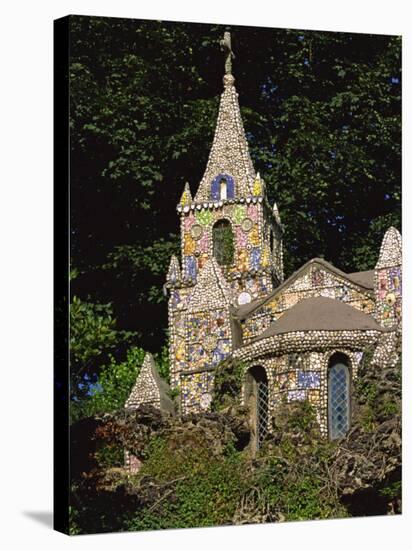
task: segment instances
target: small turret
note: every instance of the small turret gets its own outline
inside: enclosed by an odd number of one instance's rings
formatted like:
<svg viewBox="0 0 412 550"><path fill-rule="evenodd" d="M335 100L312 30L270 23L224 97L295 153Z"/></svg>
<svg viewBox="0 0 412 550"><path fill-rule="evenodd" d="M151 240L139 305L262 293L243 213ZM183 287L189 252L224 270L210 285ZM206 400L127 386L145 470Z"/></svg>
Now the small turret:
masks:
<svg viewBox="0 0 412 550"><path fill-rule="evenodd" d="M180 283L181 279L181 272L178 259L175 255L172 255L170 262L168 271L166 279L167 284L172 285L176 285Z"/></svg>
<svg viewBox="0 0 412 550"><path fill-rule="evenodd" d="M400 323L402 314L402 253L401 236L398 230L394 227L390 227L385 234L382 243L378 261L375 267L375 278L376 316L377 320L385 327L390 327Z"/></svg>
<svg viewBox="0 0 412 550"><path fill-rule="evenodd" d="M263 196L264 192L264 182L260 175L260 173L258 172L254 181L252 189L252 195L255 196Z"/></svg>
<svg viewBox="0 0 412 550"><path fill-rule="evenodd" d="M146 353L141 369L130 394L125 404L125 408L130 409L135 409L144 404L149 404L165 413L174 414L174 405L169 396L170 387L160 376L156 367L154 359L150 353Z"/></svg>
<svg viewBox="0 0 412 550"><path fill-rule="evenodd" d="M179 207L182 209L191 205L193 199L191 194L190 187L188 182L186 182L185 185L181 198L179 202L178 209Z"/></svg>
<svg viewBox="0 0 412 550"><path fill-rule="evenodd" d="M278 225L281 226L281 220L278 208L277 203L275 202L272 209L274 218Z"/></svg>
<svg viewBox="0 0 412 550"><path fill-rule="evenodd" d="M383 239L377 264L376 263L375 269L380 269L402 265L402 240L401 235L397 229L391 226L386 232Z"/></svg>

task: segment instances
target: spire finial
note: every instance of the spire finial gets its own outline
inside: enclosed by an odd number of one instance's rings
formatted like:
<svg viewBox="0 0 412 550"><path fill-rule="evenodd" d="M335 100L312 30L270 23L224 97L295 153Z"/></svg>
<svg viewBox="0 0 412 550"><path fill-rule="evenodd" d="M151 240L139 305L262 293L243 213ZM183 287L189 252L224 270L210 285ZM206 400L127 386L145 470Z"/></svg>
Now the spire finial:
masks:
<svg viewBox="0 0 412 550"><path fill-rule="evenodd" d="M278 207L276 201L273 205L273 215L276 221L279 225L281 225L281 221L279 212Z"/></svg>
<svg viewBox="0 0 412 550"><path fill-rule="evenodd" d="M232 59L236 57L235 56L232 50L231 45L231 37L230 32L225 32L224 35L223 39L220 40L220 44L226 55L225 60L225 74L227 75L231 75L232 73Z"/></svg>

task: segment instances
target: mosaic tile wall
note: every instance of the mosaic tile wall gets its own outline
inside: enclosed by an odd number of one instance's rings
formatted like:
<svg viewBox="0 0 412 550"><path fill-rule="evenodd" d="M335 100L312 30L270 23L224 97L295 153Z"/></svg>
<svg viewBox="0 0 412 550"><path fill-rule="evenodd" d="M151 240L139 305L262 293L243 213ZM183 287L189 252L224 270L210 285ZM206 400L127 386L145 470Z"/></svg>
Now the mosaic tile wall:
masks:
<svg viewBox="0 0 412 550"><path fill-rule="evenodd" d="M205 267L199 277L196 285L190 289L185 289L181 298L176 299L176 294L180 294L182 290L175 288L171 291L169 305L171 383L172 387L179 387L182 412L198 410L203 410L209 394L212 376L211 369L228 356L232 350L232 339L229 308L230 304L230 288L226 281L220 268L215 260L211 259ZM198 372L192 374L193 369Z"/></svg>
<svg viewBox="0 0 412 550"><path fill-rule="evenodd" d="M230 199L199 204L189 202L181 210L181 233L182 277L183 281L195 283L199 272L213 255L213 227L220 220L227 220L231 224L235 252L233 264L221 267L226 279L230 282L232 290L232 302L237 306L269 294L273 288L273 276L277 283L283 280L283 266L281 236L281 231L273 215L268 212L262 195L238 199ZM258 193L264 193L262 180L259 179ZM185 190L183 201L188 201L189 197Z"/></svg>
<svg viewBox="0 0 412 550"><path fill-rule="evenodd" d="M384 237L375 271L375 292L377 300L377 308L376 317L383 326L388 327L393 326L401 322L402 316L402 267L401 244L401 237L398 231L394 228L390 228Z"/></svg>
<svg viewBox="0 0 412 550"><path fill-rule="evenodd" d="M187 305L190 292L190 288L172 288L170 292L168 311L169 315L169 350L170 372L170 382L172 388L177 388L179 383L178 373L182 370L186 368L187 361L186 338L186 325Z"/></svg>
<svg viewBox="0 0 412 550"><path fill-rule="evenodd" d="M243 336L243 343L247 343L260 334L274 321L280 318L284 312L288 310L301 300L312 297L322 296L340 300L365 313L374 314L375 304L373 292L363 291L359 286L324 269L317 265L313 265L289 286L277 294L251 317L242 322Z"/></svg>
<svg viewBox="0 0 412 550"><path fill-rule="evenodd" d="M269 392L269 427L276 416L276 409L281 403L308 400L314 406L321 433L326 436L328 432L328 368L331 356L338 352L342 353L347 357L354 381L357 377L358 369L363 353L359 351L354 352L346 349L337 349L324 352L310 352L301 354L297 353L286 354L278 357L269 355L250 364L264 366L267 375ZM242 392L242 401L245 405L245 385Z"/></svg>
<svg viewBox="0 0 412 550"><path fill-rule="evenodd" d="M211 371L205 371L181 376L181 398L182 414L186 414L200 412L209 410L212 400L212 395L214 379L214 373Z"/></svg>

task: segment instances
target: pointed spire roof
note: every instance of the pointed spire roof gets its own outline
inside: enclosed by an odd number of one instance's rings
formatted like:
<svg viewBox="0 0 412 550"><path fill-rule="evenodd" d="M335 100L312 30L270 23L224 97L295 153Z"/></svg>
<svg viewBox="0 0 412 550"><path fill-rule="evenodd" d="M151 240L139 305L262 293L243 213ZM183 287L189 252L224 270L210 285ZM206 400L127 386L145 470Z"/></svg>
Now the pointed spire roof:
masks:
<svg viewBox="0 0 412 550"><path fill-rule="evenodd" d="M281 224L281 220L278 208L276 201L273 205L273 215L276 221L280 226Z"/></svg>
<svg viewBox="0 0 412 550"><path fill-rule="evenodd" d="M201 270L199 274L197 283L193 290L188 303L188 308L191 312L204 310L202 309L210 310L214 304L218 307L228 306L230 299L230 289L218 264L213 256Z"/></svg>
<svg viewBox="0 0 412 550"><path fill-rule="evenodd" d="M181 198L178 205L183 207L191 204L192 202L192 197L189 184L190 183L186 182L185 185Z"/></svg>
<svg viewBox="0 0 412 550"><path fill-rule="evenodd" d="M161 378L156 366L154 359L151 353L146 353L143 363L131 392L125 404L125 408L137 408L143 404L150 404L163 411L174 413L174 405L168 394L170 388L166 381Z"/></svg>
<svg viewBox="0 0 412 550"><path fill-rule="evenodd" d="M395 227L390 227L386 232L384 236L380 250L379 259L374 269L380 269L388 267L397 266L402 264L402 244L401 235Z"/></svg>
<svg viewBox="0 0 412 550"><path fill-rule="evenodd" d="M176 255L172 254L167 275L166 280L168 283L175 284L179 282L180 282L181 277L181 273L178 259L177 259Z"/></svg>
<svg viewBox="0 0 412 550"><path fill-rule="evenodd" d="M252 191L253 196L262 196L264 193L264 182L260 175L259 171L256 175L255 179L253 184Z"/></svg>
<svg viewBox="0 0 412 550"><path fill-rule="evenodd" d="M235 80L231 72L231 58L234 57L230 45L230 35L228 44L225 32L224 46L228 52L226 62L226 73L223 78L224 90L221 96L219 110L213 143L210 152L205 172L201 181L195 197L196 202L210 200L211 184L215 177L221 174L227 175L233 178L235 183L235 197L250 196L255 177L255 173L250 154L241 117L237 93L234 84Z"/></svg>

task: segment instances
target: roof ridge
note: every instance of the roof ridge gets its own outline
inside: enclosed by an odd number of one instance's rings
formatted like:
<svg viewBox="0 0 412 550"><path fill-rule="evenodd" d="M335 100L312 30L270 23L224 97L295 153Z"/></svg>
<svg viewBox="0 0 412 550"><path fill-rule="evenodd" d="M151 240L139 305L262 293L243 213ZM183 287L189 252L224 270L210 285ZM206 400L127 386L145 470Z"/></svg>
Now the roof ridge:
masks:
<svg viewBox="0 0 412 550"><path fill-rule="evenodd" d="M244 318L246 317L264 305L290 284L301 272L312 264L318 263L329 269L331 271L338 275L347 279L352 283L365 289L366 291L371 292L371 289L358 282L352 280L349 275L322 258L312 258L294 272L281 284L265 297L259 300L237 308L233 312L234 316L238 318ZM240 312L237 316L236 312Z"/></svg>

